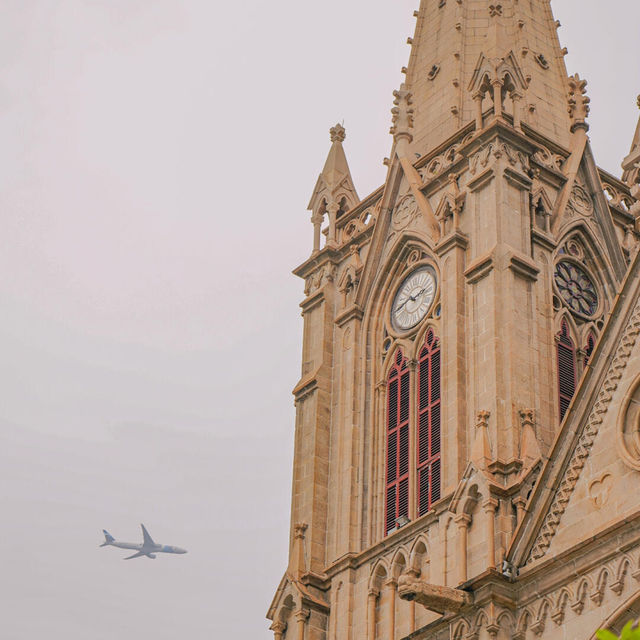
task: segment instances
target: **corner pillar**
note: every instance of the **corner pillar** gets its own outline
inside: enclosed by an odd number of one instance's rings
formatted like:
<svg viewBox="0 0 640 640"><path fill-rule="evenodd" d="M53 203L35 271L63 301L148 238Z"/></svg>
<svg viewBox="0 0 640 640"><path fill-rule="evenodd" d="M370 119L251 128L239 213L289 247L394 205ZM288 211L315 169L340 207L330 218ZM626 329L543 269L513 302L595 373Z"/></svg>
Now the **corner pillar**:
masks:
<svg viewBox="0 0 640 640"><path fill-rule="evenodd" d="M495 568L496 564L495 549L495 517L496 511L499 505L498 501L494 498L490 498L482 504L482 506L487 516L488 534L488 538L487 563L489 568Z"/></svg>
<svg viewBox="0 0 640 640"><path fill-rule="evenodd" d="M376 609L377 601L380 595L379 591L376 589L370 589L368 593L368 640L376 640Z"/></svg>
<svg viewBox="0 0 640 640"><path fill-rule="evenodd" d="M395 640L395 633L396 621L395 619L396 599L398 584L394 578L387 581L386 585L388 592L389 621L388 638L390 640Z"/></svg>
<svg viewBox="0 0 640 640"><path fill-rule="evenodd" d="M501 80L496 79L491 82L493 89L494 115L498 118L501 118L503 114L502 93L503 84Z"/></svg>
<svg viewBox="0 0 640 640"><path fill-rule="evenodd" d="M468 530L472 520L468 514L460 514L455 520L458 527L459 557L459 583L464 583L467 579L467 546Z"/></svg>
<svg viewBox="0 0 640 640"><path fill-rule="evenodd" d="M313 244L313 254L320 252L321 231L321 227L323 219L323 215L317 212L312 215L311 220L314 229Z"/></svg>
<svg viewBox="0 0 640 640"><path fill-rule="evenodd" d="M329 225L327 241L327 246L336 246L336 229L337 215L340 208L339 204L335 202L331 202L327 207L328 216L329 220Z"/></svg>
<svg viewBox="0 0 640 640"><path fill-rule="evenodd" d="M274 634L274 640L282 640L285 631L287 626L286 623L280 622L274 622L270 628Z"/></svg>
<svg viewBox="0 0 640 640"><path fill-rule="evenodd" d="M304 640L305 634L305 630L306 622L310 615L310 611L305 609L300 609L294 613L297 625L297 640Z"/></svg>

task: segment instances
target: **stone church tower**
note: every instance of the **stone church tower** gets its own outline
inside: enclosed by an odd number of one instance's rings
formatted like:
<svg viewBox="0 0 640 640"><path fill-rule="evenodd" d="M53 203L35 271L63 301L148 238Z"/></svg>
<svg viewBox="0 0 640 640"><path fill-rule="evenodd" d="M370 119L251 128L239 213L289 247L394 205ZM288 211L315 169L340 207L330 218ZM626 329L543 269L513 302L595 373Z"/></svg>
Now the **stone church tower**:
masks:
<svg viewBox="0 0 640 640"><path fill-rule="evenodd" d="M385 184L362 200L356 193L343 147L346 132L339 124L331 130L331 149L310 201L313 241L311 257L294 271L304 280L302 372L294 391L296 410L290 561L268 613L275 640L534 639L590 640L602 625L617 629L627 618L640 616L640 339L640 124L619 179L596 167L588 137L586 81L568 74L548 0L421 0L405 81L394 94L392 145Z"/></svg>

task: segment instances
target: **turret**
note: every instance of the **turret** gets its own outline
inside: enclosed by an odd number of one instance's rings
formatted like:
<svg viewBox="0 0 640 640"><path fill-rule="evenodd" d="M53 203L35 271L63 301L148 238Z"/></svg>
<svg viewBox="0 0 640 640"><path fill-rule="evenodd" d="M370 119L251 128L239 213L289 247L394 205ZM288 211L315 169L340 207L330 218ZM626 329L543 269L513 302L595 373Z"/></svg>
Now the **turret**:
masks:
<svg viewBox="0 0 640 640"><path fill-rule="evenodd" d="M337 123L330 131L331 147L323 169L318 179L308 207L312 214L311 220L314 228L313 253L317 253L321 248L321 229L325 215L329 216L326 242L327 246L334 247L336 243L336 222L339 216L356 205L359 201L342 144L346 137L345 127Z"/></svg>

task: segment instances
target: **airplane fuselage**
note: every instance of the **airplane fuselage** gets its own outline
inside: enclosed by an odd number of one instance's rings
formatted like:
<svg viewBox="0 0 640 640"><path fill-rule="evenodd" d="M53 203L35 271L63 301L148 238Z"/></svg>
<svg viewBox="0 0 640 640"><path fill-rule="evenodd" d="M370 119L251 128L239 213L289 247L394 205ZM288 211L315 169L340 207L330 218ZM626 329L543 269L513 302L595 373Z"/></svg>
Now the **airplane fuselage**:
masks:
<svg viewBox="0 0 640 640"><path fill-rule="evenodd" d="M161 553L184 554L188 552L185 549L175 546L156 544L147 546L140 544L115 541L107 545L123 549L142 551L146 553Z"/></svg>
<svg viewBox="0 0 640 640"><path fill-rule="evenodd" d="M105 530L103 530L105 537L105 541L100 547L110 546L118 548L136 551L134 555L124 558L127 560L145 556L154 560L157 553L178 554L184 554L188 552L184 549L176 546L156 544L151 537L145 527L141 525L143 536L143 543L133 543L118 541Z"/></svg>

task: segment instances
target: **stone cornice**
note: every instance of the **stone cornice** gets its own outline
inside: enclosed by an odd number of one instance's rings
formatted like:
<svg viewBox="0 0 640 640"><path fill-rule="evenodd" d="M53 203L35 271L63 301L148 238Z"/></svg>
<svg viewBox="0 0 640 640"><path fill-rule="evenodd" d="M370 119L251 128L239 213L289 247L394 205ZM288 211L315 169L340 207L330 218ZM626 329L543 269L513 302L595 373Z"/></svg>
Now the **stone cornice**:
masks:
<svg viewBox="0 0 640 640"><path fill-rule="evenodd" d="M324 290L321 288L309 296L300 304L303 314L308 312L320 304L325 300Z"/></svg>
<svg viewBox="0 0 640 640"><path fill-rule="evenodd" d="M468 247L469 242L468 237L459 230L455 230L455 231L441 239L435 249L436 254L440 257L442 257L451 250L457 248L464 250Z"/></svg>
<svg viewBox="0 0 640 640"><path fill-rule="evenodd" d="M363 317L364 312L359 306L354 304L347 308L336 317L335 322L339 327L342 327L352 320L356 320L361 321Z"/></svg>
<svg viewBox="0 0 640 640"><path fill-rule="evenodd" d="M495 268L495 250L493 250L482 256L471 263L464 273L466 279L469 284L474 284L488 275Z"/></svg>
<svg viewBox="0 0 640 640"><path fill-rule="evenodd" d="M321 267L328 263L335 265L339 264L341 260L348 252L348 250L341 251L338 249L330 247L326 247L312 256L292 271L293 274L304 279Z"/></svg>

